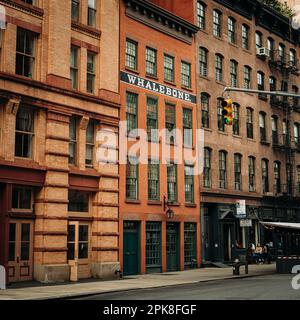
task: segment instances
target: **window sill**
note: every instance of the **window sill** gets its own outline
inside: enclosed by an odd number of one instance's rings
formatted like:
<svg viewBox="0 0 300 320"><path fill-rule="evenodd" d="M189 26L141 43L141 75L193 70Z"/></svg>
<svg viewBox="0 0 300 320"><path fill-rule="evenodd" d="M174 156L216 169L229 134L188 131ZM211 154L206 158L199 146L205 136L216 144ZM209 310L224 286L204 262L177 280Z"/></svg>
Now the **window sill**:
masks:
<svg viewBox="0 0 300 320"><path fill-rule="evenodd" d="M207 35L209 35L209 33L205 30L207 29L199 29L199 31Z"/></svg>
<svg viewBox="0 0 300 320"><path fill-rule="evenodd" d="M224 87L225 85L226 87L226 83L224 82L225 81L215 80L217 84L218 84Z"/></svg>
<svg viewBox="0 0 300 320"><path fill-rule="evenodd" d="M184 145L183 144L183 149L195 150L195 147L194 146Z"/></svg>
<svg viewBox="0 0 300 320"><path fill-rule="evenodd" d="M203 127L203 125L201 128L206 131L213 132L213 130L207 127Z"/></svg>
<svg viewBox="0 0 300 320"><path fill-rule="evenodd" d="M228 136L228 133L218 130L218 133L222 135Z"/></svg>
<svg viewBox="0 0 300 320"><path fill-rule="evenodd" d="M252 53L250 49L242 48L243 51L249 54L253 54Z"/></svg>
<svg viewBox="0 0 300 320"><path fill-rule="evenodd" d="M236 48L240 48L239 47L236 43L231 43L233 42L228 41L229 45L230 45Z"/></svg>
<svg viewBox="0 0 300 320"><path fill-rule="evenodd" d="M140 200L128 199L127 199L126 198L125 203L130 204L138 204L136 205L141 204L141 201Z"/></svg>
<svg viewBox="0 0 300 320"><path fill-rule="evenodd" d="M212 81L211 80L208 76L206 76L199 74L199 77L208 81Z"/></svg>
<svg viewBox="0 0 300 320"><path fill-rule="evenodd" d="M263 145L270 146L271 143L266 141L261 141L259 142Z"/></svg>
<svg viewBox="0 0 300 320"><path fill-rule="evenodd" d="M256 142L256 140L252 138L247 138L248 141L252 142Z"/></svg>
<svg viewBox="0 0 300 320"><path fill-rule="evenodd" d="M145 74L145 77L150 79L157 80L158 80L158 79L157 75L155 75Z"/></svg>
<svg viewBox="0 0 300 320"><path fill-rule="evenodd" d="M181 89L188 91L193 92L192 87L187 87L183 85L181 85Z"/></svg>
<svg viewBox="0 0 300 320"><path fill-rule="evenodd" d="M165 83L173 86L175 87L178 85L176 83L171 81L167 80L164 79L164 81Z"/></svg>
<svg viewBox="0 0 300 320"><path fill-rule="evenodd" d="M233 134L233 137L238 139L242 139L242 136L240 135Z"/></svg>
<svg viewBox="0 0 300 320"><path fill-rule="evenodd" d="M223 38L215 35L213 35L214 38L220 41L224 41Z"/></svg>
<svg viewBox="0 0 300 320"><path fill-rule="evenodd" d="M152 139L154 140L148 139L147 140L148 143L154 143L159 144L162 142L158 139L154 139L156 140Z"/></svg>
<svg viewBox="0 0 300 320"><path fill-rule="evenodd" d="M82 32L93 36L97 38L100 38L101 34L101 31L98 29L92 26L90 26L86 24L84 24L75 20L72 20L71 25L71 27L77 30Z"/></svg>
<svg viewBox="0 0 300 320"><path fill-rule="evenodd" d="M131 139L140 140L140 136L136 136L128 134L126 134L126 138L129 139Z"/></svg>
<svg viewBox="0 0 300 320"><path fill-rule="evenodd" d="M176 202L169 202L168 201L167 206L172 207L170 206L176 207L180 207L180 203Z"/></svg>
<svg viewBox="0 0 300 320"><path fill-rule="evenodd" d="M197 204L193 203L185 203L185 207L196 208L197 206Z"/></svg>
<svg viewBox="0 0 300 320"><path fill-rule="evenodd" d="M153 206L155 205L160 206L162 205L162 201L156 200L148 200L147 204Z"/></svg>
<svg viewBox="0 0 300 320"><path fill-rule="evenodd" d="M138 70L130 68L130 67L125 66L125 70L129 71L138 75L140 75L140 72Z"/></svg>

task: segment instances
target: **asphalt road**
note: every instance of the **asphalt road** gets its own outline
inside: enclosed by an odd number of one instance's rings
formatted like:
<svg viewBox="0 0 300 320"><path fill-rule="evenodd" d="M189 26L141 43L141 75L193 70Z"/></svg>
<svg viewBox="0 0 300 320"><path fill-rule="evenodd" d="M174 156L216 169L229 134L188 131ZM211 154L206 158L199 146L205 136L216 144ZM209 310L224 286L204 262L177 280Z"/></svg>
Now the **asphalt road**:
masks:
<svg viewBox="0 0 300 320"><path fill-rule="evenodd" d="M292 288L291 282L293 275L283 275L275 274L273 275L263 276L240 279L221 280L196 284L175 286L170 287L150 289L129 291L125 292L118 292L85 297L78 300L266 300L300 300L300 289L296 290Z"/></svg>

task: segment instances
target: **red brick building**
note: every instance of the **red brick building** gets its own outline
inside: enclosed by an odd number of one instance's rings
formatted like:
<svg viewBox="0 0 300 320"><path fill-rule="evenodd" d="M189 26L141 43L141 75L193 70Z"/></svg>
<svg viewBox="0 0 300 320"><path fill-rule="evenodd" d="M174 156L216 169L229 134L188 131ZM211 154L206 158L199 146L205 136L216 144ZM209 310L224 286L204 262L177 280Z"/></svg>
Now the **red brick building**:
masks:
<svg viewBox="0 0 300 320"><path fill-rule="evenodd" d="M233 126L224 126L221 103L225 86L264 90L298 92L299 86L299 30L292 29L289 19L271 8L257 1L234 1L226 0L206 1L197 1L197 24L200 29L197 35L197 92L201 126L205 131L204 173L201 179L201 202L203 259L207 261L231 261L234 242L239 241L246 247L251 243L274 241L269 233L259 224L259 220L272 221L299 221L300 217L299 206L300 187L299 121L300 123L299 100L293 99L271 98L263 94L229 93L234 103L234 115ZM236 210L237 200L243 200L246 204L247 227L241 227Z"/></svg>
<svg viewBox="0 0 300 320"><path fill-rule="evenodd" d="M174 8L167 5L168 1L146 1L126 0L121 2L120 15L120 57L121 79L120 87L121 101L121 120L126 121L129 137L128 146L139 143L142 138L128 131L138 128L149 134L150 129L193 129L193 135L185 137L185 146L195 153L197 120L196 99L195 34L198 28L193 24L194 10L193 6L186 6L186 1L176 1L176 10L184 9L185 18L191 17L191 22L171 13ZM159 150L152 163L136 164L120 164L120 262L124 274L131 274L182 270L200 265L200 226L199 203L199 175L188 175L194 169L191 163L180 163L176 165L173 156L176 141L170 141L171 155L168 159L168 164L162 164L162 149L163 139L149 136L141 148ZM168 201L168 207L175 213L168 218L164 204L164 200ZM124 144L120 140L120 147ZM131 157L130 150L127 156Z"/></svg>

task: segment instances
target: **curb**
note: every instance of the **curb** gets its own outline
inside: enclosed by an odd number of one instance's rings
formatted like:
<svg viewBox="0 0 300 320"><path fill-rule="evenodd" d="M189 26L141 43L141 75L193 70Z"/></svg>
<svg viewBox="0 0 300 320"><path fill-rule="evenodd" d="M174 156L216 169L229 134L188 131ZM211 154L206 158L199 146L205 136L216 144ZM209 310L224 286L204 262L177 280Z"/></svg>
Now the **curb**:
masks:
<svg viewBox="0 0 300 320"><path fill-rule="evenodd" d="M146 288L142 288L138 287L129 289L121 289L108 291L94 292L88 292L79 294L77 293L72 294L72 293L54 297L51 297L37 298L33 300L65 300L83 298L99 295L103 295L112 293L123 292L129 292L141 290L148 290L160 288L178 287L188 285L205 283L217 281L242 279L256 277L264 276L274 274L277 272L267 272L267 273L235 276L231 276L223 278L211 279L197 281L191 282L182 283L166 285L159 285L151 287Z"/></svg>

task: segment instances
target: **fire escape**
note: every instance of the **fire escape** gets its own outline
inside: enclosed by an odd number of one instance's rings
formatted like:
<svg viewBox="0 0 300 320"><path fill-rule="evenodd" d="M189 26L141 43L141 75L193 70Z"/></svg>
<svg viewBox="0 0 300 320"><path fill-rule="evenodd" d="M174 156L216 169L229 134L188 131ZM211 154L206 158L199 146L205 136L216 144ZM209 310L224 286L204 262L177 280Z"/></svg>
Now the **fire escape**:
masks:
<svg viewBox="0 0 300 320"><path fill-rule="evenodd" d="M282 109L285 114L285 119L283 123L283 133L279 135L277 131L272 131L272 144L274 149L280 150L285 153L285 163L286 179L285 183L280 186L275 186L275 193L280 194L287 199L292 199L295 195L299 196L299 190L295 184L296 158L296 153L300 151L300 141L295 139L291 134L291 123L293 112L300 111L300 107L298 99L294 98L271 96L270 102L271 106ZM298 62L295 57L293 60L290 55L286 54L281 50L275 50L270 52L268 61L271 69L279 71L282 76L281 87L280 91L288 91L288 85L291 75L299 75ZM293 87L295 95L297 94L296 87ZM271 91L275 91L277 89L270 87Z"/></svg>

